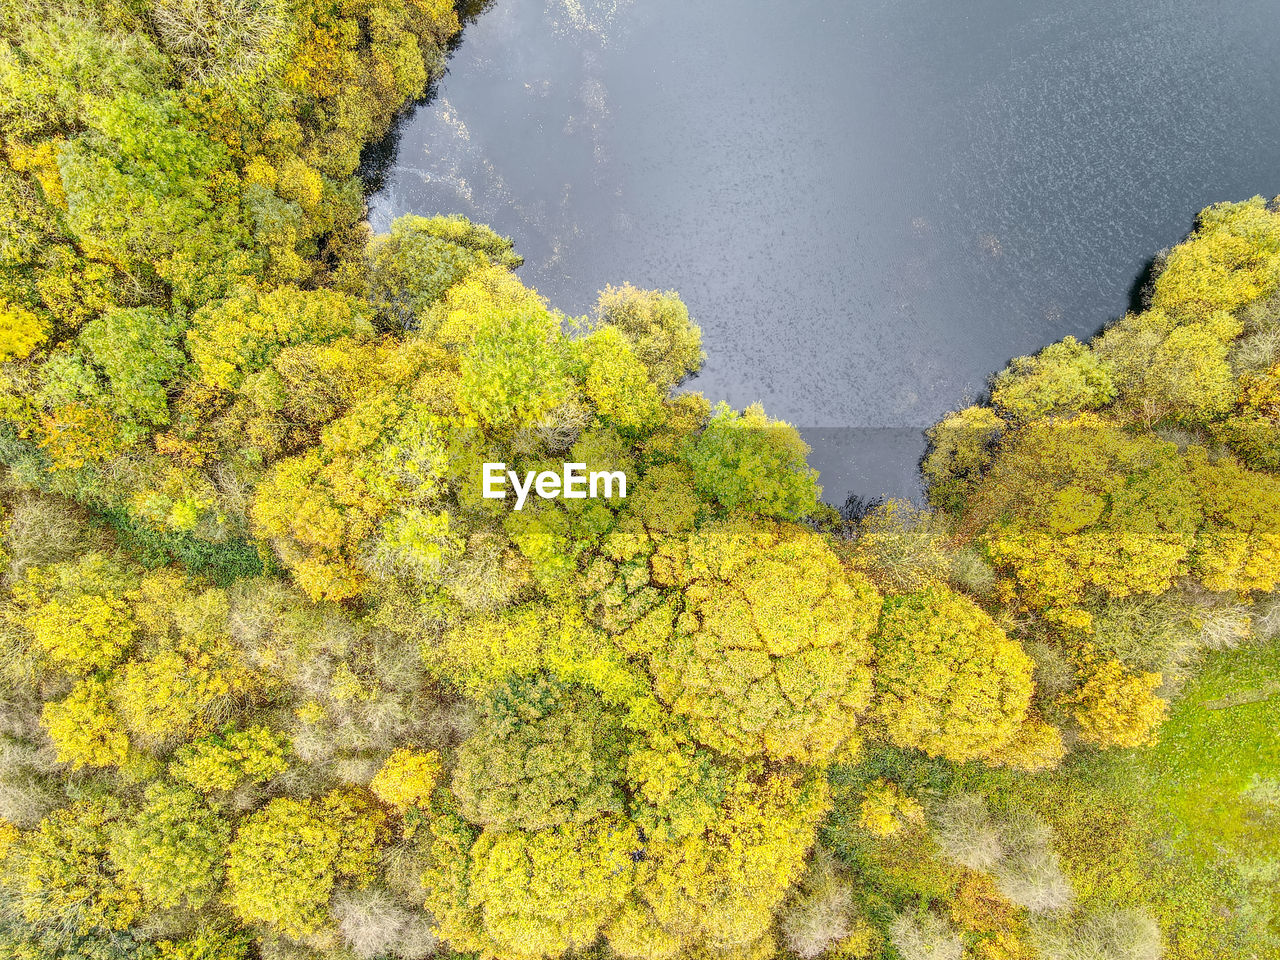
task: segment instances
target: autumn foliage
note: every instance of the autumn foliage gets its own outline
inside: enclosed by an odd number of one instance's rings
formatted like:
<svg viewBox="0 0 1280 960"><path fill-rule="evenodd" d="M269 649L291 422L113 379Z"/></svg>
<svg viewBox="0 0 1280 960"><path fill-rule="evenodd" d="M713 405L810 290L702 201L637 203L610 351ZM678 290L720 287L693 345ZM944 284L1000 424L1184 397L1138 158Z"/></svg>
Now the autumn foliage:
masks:
<svg viewBox="0 0 1280 960"><path fill-rule="evenodd" d="M676 293L609 286L590 317L568 318L516 277L521 258L507 238L461 217L406 217L371 237L357 170L362 152L439 73L460 19L444 0L13 2L0 8L7 41L0 64L0 950L21 960L335 960L428 957L761 960L772 956L1029 958L1034 931L1104 923L1071 915L1072 891L1042 820L998 815L960 789L968 778L1046 776L1069 754L1151 744L1197 651L1248 637L1280 575L1280 213L1261 200L1211 207L1157 268L1144 305L1088 343L1067 338L995 377L990 404L955 411L932 429L924 469L930 507L894 501L845 519L826 504L796 427L678 389L703 360L700 331ZM573 461L628 475L626 499L535 500L522 509L480 496L481 464L500 460L533 471Z"/></svg>

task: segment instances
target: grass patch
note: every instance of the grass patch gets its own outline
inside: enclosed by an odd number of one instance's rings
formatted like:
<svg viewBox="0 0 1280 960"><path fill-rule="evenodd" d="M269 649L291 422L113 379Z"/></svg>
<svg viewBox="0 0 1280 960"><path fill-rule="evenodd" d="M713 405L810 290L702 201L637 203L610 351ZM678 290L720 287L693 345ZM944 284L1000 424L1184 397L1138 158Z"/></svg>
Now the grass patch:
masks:
<svg viewBox="0 0 1280 960"><path fill-rule="evenodd" d="M1054 826L1064 861L1082 908L1113 903L1146 904L1162 925L1169 960L1249 960L1280 955L1280 711L1280 643L1274 642L1208 655L1171 710L1157 746L1080 756L1052 774L1020 780L994 773L978 774L995 803L1033 807Z"/></svg>

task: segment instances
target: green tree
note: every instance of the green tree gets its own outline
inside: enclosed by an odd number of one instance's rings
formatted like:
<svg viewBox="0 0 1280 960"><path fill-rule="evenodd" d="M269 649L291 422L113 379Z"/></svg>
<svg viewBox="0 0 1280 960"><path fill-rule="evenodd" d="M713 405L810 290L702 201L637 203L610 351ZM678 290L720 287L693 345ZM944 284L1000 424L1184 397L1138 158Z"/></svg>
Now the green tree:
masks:
<svg viewBox="0 0 1280 960"><path fill-rule="evenodd" d="M1192 553L1191 568L1210 590L1235 592L1272 591L1280 582L1280 479L1268 474L1249 470L1226 458L1213 461L1202 447L1193 447L1188 453L1189 467L1204 517Z"/></svg>
<svg viewBox="0 0 1280 960"><path fill-rule="evenodd" d="M145 435L149 427L169 423L167 382L179 372L185 361L179 342L183 324L154 308L143 307L132 309L112 309L83 327L77 340L107 382L106 400L111 414L134 426L134 435Z"/></svg>
<svg viewBox="0 0 1280 960"><path fill-rule="evenodd" d="M90 109L89 133L72 141L60 155L59 168L66 191L68 224L91 253L126 269L140 266L170 284L179 300L191 303L224 291L233 277L250 275L254 265L246 247L247 237L236 196L228 196L220 184L221 173L229 164L224 149L194 129L193 121L171 94L144 100L130 95L98 102Z"/></svg>
<svg viewBox="0 0 1280 960"><path fill-rule="evenodd" d="M370 784L370 789L379 799L405 813L411 806L426 807L441 775L441 762L439 754L434 751L423 752L409 748L400 748L390 755Z"/></svg>
<svg viewBox="0 0 1280 960"><path fill-rule="evenodd" d="M489 694L476 732L460 747L451 785L462 812L470 821L487 826L536 830L564 823L583 823L608 813L621 813L624 798L616 782L625 745L619 719L602 706L598 695L542 676L509 681Z"/></svg>
<svg viewBox="0 0 1280 960"><path fill-rule="evenodd" d="M617 329L630 343L636 356L649 372L649 377L659 391L664 395L684 378L699 368L705 356L701 349L701 331L690 319L687 308L674 291L663 292L638 289L627 283L620 287L608 287L600 293L595 314L599 321Z"/></svg>
<svg viewBox="0 0 1280 960"><path fill-rule="evenodd" d="M1198 216L1196 229L1189 238L1170 253L1154 285L1151 307L1176 316L1206 317L1218 311L1231 312L1270 293L1280 284L1280 215L1270 210L1262 198L1257 197L1241 203L1222 203L1207 208Z"/></svg>
<svg viewBox="0 0 1280 960"><path fill-rule="evenodd" d="M169 570L151 572L144 580L136 613L149 632L147 647L120 668L111 692L124 722L140 742L155 746L193 738L231 713L239 703L254 696L262 681L245 663L243 654L227 633L230 613L228 593L219 589L200 590Z"/></svg>
<svg viewBox="0 0 1280 960"><path fill-rule="evenodd" d="M223 875L226 850L230 837L230 827L222 817L204 805L198 795L189 790L156 783L147 789L145 804L114 830L110 846L111 858L127 881L139 890L147 903L160 908L174 908L185 902L190 908L199 909L219 888Z"/></svg>
<svg viewBox="0 0 1280 960"><path fill-rule="evenodd" d="M48 322L43 318L22 304L0 299L0 360L7 361L14 359L21 360L27 357L48 338Z"/></svg>
<svg viewBox="0 0 1280 960"><path fill-rule="evenodd" d="M821 489L817 483L817 472L808 467L806 459L809 449L793 426L767 418L760 404L752 405L740 414L720 403L701 433L687 448L684 457L694 474L698 490L705 498L717 500L727 511L739 508L749 512L782 519L799 520L815 512Z"/></svg>
<svg viewBox="0 0 1280 960"><path fill-rule="evenodd" d="M241 388L247 377L268 367L285 347L301 343L324 344L346 337L366 340L373 332L366 305L333 290L300 290L291 286L281 286L263 292L246 291L205 306L195 313L186 336L187 345L201 381L211 386L230 391Z"/></svg>
<svg viewBox="0 0 1280 960"><path fill-rule="evenodd" d="M432 351L406 357L390 347L367 358L375 368L365 381L362 395L351 397L352 406L323 429L320 444L279 462L257 488L251 515L260 534L269 537L300 586L314 599L346 600L369 589L371 572L404 573L412 578L429 582L460 547L449 529L448 514L439 510L440 494L444 493L448 456L443 419L422 406L410 409L410 398L417 388L434 389L439 383L431 364L439 357Z"/></svg>
<svg viewBox="0 0 1280 960"><path fill-rule="evenodd" d="M0 72L0 90L4 91L0 122L9 134L31 144L46 137L80 128L88 121L91 103L85 92L91 88L97 97L108 98L128 94L143 96L155 90L162 80L166 64L152 39L142 31L131 31L104 18L88 5L78 3L47 12L41 19L12 16L7 20L14 46L5 52Z"/></svg>
<svg viewBox="0 0 1280 960"><path fill-rule="evenodd" d="M1228 360L1230 342L1243 330L1240 322L1229 313L1219 312L1197 319L1181 320L1158 309L1130 316L1109 328L1098 340L1094 351L1111 367L1121 400L1148 423L1170 417L1195 423L1207 421L1226 412L1235 396L1235 379Z"/></svg>
<svg viewBox="0 0 1280 960"><path fill-rule="evenodd" d="M615 328L606 326L596 330L578 343L579 362L583 368L581 378L586 396L594 405L602 421L610 424L624 434L633 435L644 432L655 424L661 413L659 393L622 333Z"/></svg>
<svg viewBox="0 0 1280 960"><path fill-rule="evenodd" d="M1186 567L1200 515L1196 495L1176 445L1145 435L1129 433L1089 413L1071 419L1036 421L1003 445L990 473L970 503L966 526L978 529L993 559L1010 574L1023 602L1065 625L1087 628L1090 615L1079 606L1086 592L1093 587L1113 597L1163 592Z"/></svg>
<svg viewBox="0 0 1280 960"><path fill-rule="evenodd" d="M1025 421L1047 416L1102 408L1115 397L1115 389L1108 366L1092 351L1073 337L1069 337L1049 346L1033 357L1016 357L994 380L991 400L1001 415L1010 420Z"/></svg>
<svg viewBox="0 0 1280 960"><path fill-rule="evenodd" d="M631 817L652 839L669 840L702 833L720 816L720 809L728 794L735 773L715 752L693 744L682 731L650 727L644 740L637 740L626 759L627 778L632 788Z"/></svg>
<svg viewBox="0 0 1280 960"><path fill-rule="evenodd" d="M430 324L430 309L451 287L473 271L492 265L513 269L521 264L522 258L513 252L512 243L485 226L474 224L462 217L423 217L406 214L392 222L389 234L376 236L367 248L369 299L387 325L396 328L423 328L423 323Z"/></svg>
<svg viewBox="0 0 1280 960"><path fill-rule="evenodd" d="M543 309L522 309L512 312L494 308L479 314L473 340L460 360L456 405L465 422L488 432L498 433L537 423L568 395L565 349L561 340L559 317Z"/></svg>

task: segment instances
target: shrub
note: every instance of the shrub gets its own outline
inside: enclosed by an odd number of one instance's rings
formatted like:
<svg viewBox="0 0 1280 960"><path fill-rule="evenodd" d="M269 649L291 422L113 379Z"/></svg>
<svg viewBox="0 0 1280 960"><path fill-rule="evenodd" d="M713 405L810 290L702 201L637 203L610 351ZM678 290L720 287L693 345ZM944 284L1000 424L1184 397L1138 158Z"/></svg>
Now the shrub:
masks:
<svg viewBox="0 0 1280 960"><path fill-rule="evenodd" d="M779 918L779 931L787 948L803 960L812 960L825 954L850 958L870 957L880 944L880 938L875 929L861 914L848 885L836 872L830 855L820 848L815 851L808 873L793 898L781 912Z"/></svg>
<svg viewBox="0 0 1280 960"><path fill-rule="evenodd" d="M962 929L979 934L993 934L1005 940L1021 931L1019 908L1002 895L989 876L967 871L959 880L949 909L952 921Z"/></svg>
<svg viewBox="0 0 1280 960"><path fill-rule="evenodd" d="M1052 769L1057 767L1065 755L1066 749L1062 736L1058 729L1038 716L1029 715L1012 739L990 755L989 762L993 764L1033 773Z"/></svg>
<svg viewBox="0 0 1280 960"><path fill-rule="evenodd" d="M889 837L895 835L907 825L921 822L925 815L919 801L903 793L894 783L877 778L864 789L864 796L859 808L859 821L863 828L880 837Z"/></svg>
<svg viewBox="0 0 1280 960"><path fill-rule="evenodd" d="M979 794L966 793L953 795L942 802L932 811L935 837L946 856L955 862L971 870L981 872L989 871L1004 857L1005 849L999 830L992 821L986 802Z"/></svg>
<svg viewBox="0 0 1280 960"><path fill-rule="evenodd" d="M233 730L197 741L175 751L170 763L170 773L176 779L201 791L232 790L243 782L262 783L287 770L288 739L255 724L242 730Z"/></svg>
<svg viewBox="0 0 1280 960"><path fill-rule="evenodd" d="M1133 669L1161 672L1176 666L1196 651L1200 638L1195 611L1174 593L1156 597L1135 597L1110 600L1100 605L1093 616L1094 642L1100 652Z"/></svg>
<svg viewBox="0 0 1280 960"><path fill-rule="evenodd" d="M250 934L228 930L220 926L202 926L196 933L181 940L161 940L156 944L159 954L159 960L248 960L251 942Z"/></svg>
<svg viewBox="0 0 1280 960"><path fill-rule="evenodd" d="M1006 423L987 407L972 406L950 414L926 432L929 442L929 449L922 463L922 471L926 482L929 501L935 508L958 513L993 460L995 447L1006 429Z"/></svg>
<svg viewBox="0 0 1280 960"><path fill-rule="evenodd" d="M951 554L949 576L950 581L964 592L981 599L991 596L996 586L996 576L993 568L980 551L971 547L964 547Z"/></svg>
<svg viewBox="0 0 1280 960"><path fill-rule="evenodd" d="M7 772L0 784L0 818L24 829L34 826L63 801L62 795L46 782L32 774L16 775Z"/></svg>
<svg viewBox="0 0 1280 960"><path fill-rule="evenodd" d="M859 522L853 555L860 569L883 591L894 593L909 592L944 583L950 574L951 561L946 548L947 529L940 518L931 512L919 510L902 500L890 500L875 508Z"/></svg>
<svg viewBox="0 0 1280 960"><path fill-rule="evenodd" d="M370 784L370 789L379 799L403 812L410 806L426 806L438 780L442 769L439 755L436 751L422 752L408 748L400 748L389 756Z"/></svg>
<svg viewBox="0 0 1280 960"><path fill-rule="evenodd" d="M916 917L901 915L894 919L890 926L890 940L903 960L960 960L964 952L964 939L945 919L928 912Z"/></svg>
<svg viewBox="0 0 1280 960"><path fill-rule="evenodd" d="M430 917L422 911L405 907L384 891L376 889L364 890L339 890L333 898L332 910L341 938L357 956L366 960L379 956L392 956L406 960L420 960L436 952L439 940L432 931Z"/></svg>
<svg viewBox="0 0 1280 960"><path fill-rule="evenodd" d="M225 84L262 73L280 58L281 50L289 47L285 8L276 0L153 0L151 13L162 44L175 59L184 75L200 83Z"/></svg>
<svg viewBox="0 0 1280 960"><path fill-rule="evenodd" d="M1032 813L1022 813L1003 823L1000 830L1003 854L993 871L997 887L1005 898L1035 914L1061 910L1070 904L1073 894L1070 882L1062 871L1059 858L1052 846L1052 832L1046 824Z"/></svg>
<svg viewBox="0 0 1280 960"><path fill-rule="evenodd" d="M86 547L86 540L89 532L85 517L73 503L54 497L38 496L26 496L17 499L13 504L4 533L4 540L10 554L10 577L22 577L29 568L50 565L66 560Z"/></svg>
<svg viewBox="0 0 1280 960"><path fill-rule="evenodd" d="M1033 941L1039 956L1045 960L1160 960L1164 955L1163 937L1155 920L1142 908L1129 908L1097 912L1061 920L1037 920L1033 925Z"/></svg>

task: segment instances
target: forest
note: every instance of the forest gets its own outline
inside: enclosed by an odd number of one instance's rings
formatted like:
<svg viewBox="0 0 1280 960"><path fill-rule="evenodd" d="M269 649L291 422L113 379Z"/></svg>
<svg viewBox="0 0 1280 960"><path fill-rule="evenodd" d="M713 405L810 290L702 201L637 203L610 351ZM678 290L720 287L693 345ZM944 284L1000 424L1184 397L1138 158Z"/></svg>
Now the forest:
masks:
<svg viewBox="0 0 1280 960"><path fill-rule="evenodd" d="M0 954L19 960L553 960L815 960L1247 960L1280 955L1280 598L1280 205L1258 198L1206 208L1182 243L1157 255L1134 309L1087 343L1067 338L995 375L988 400L949 415L930 430L926 507L896 500L827 505L798 431L754 406L737 411L679 386L704 360L699 329L676 292L609 286L590 316L566 316L520 281L512 242L465 218L405 216L376 236L365 221L365 152L439 75L462 21L448 0L0 0L0 571ZM568 461L627 476L626 498L500 500L481 496L483 463L557 472Z"/></svg>

